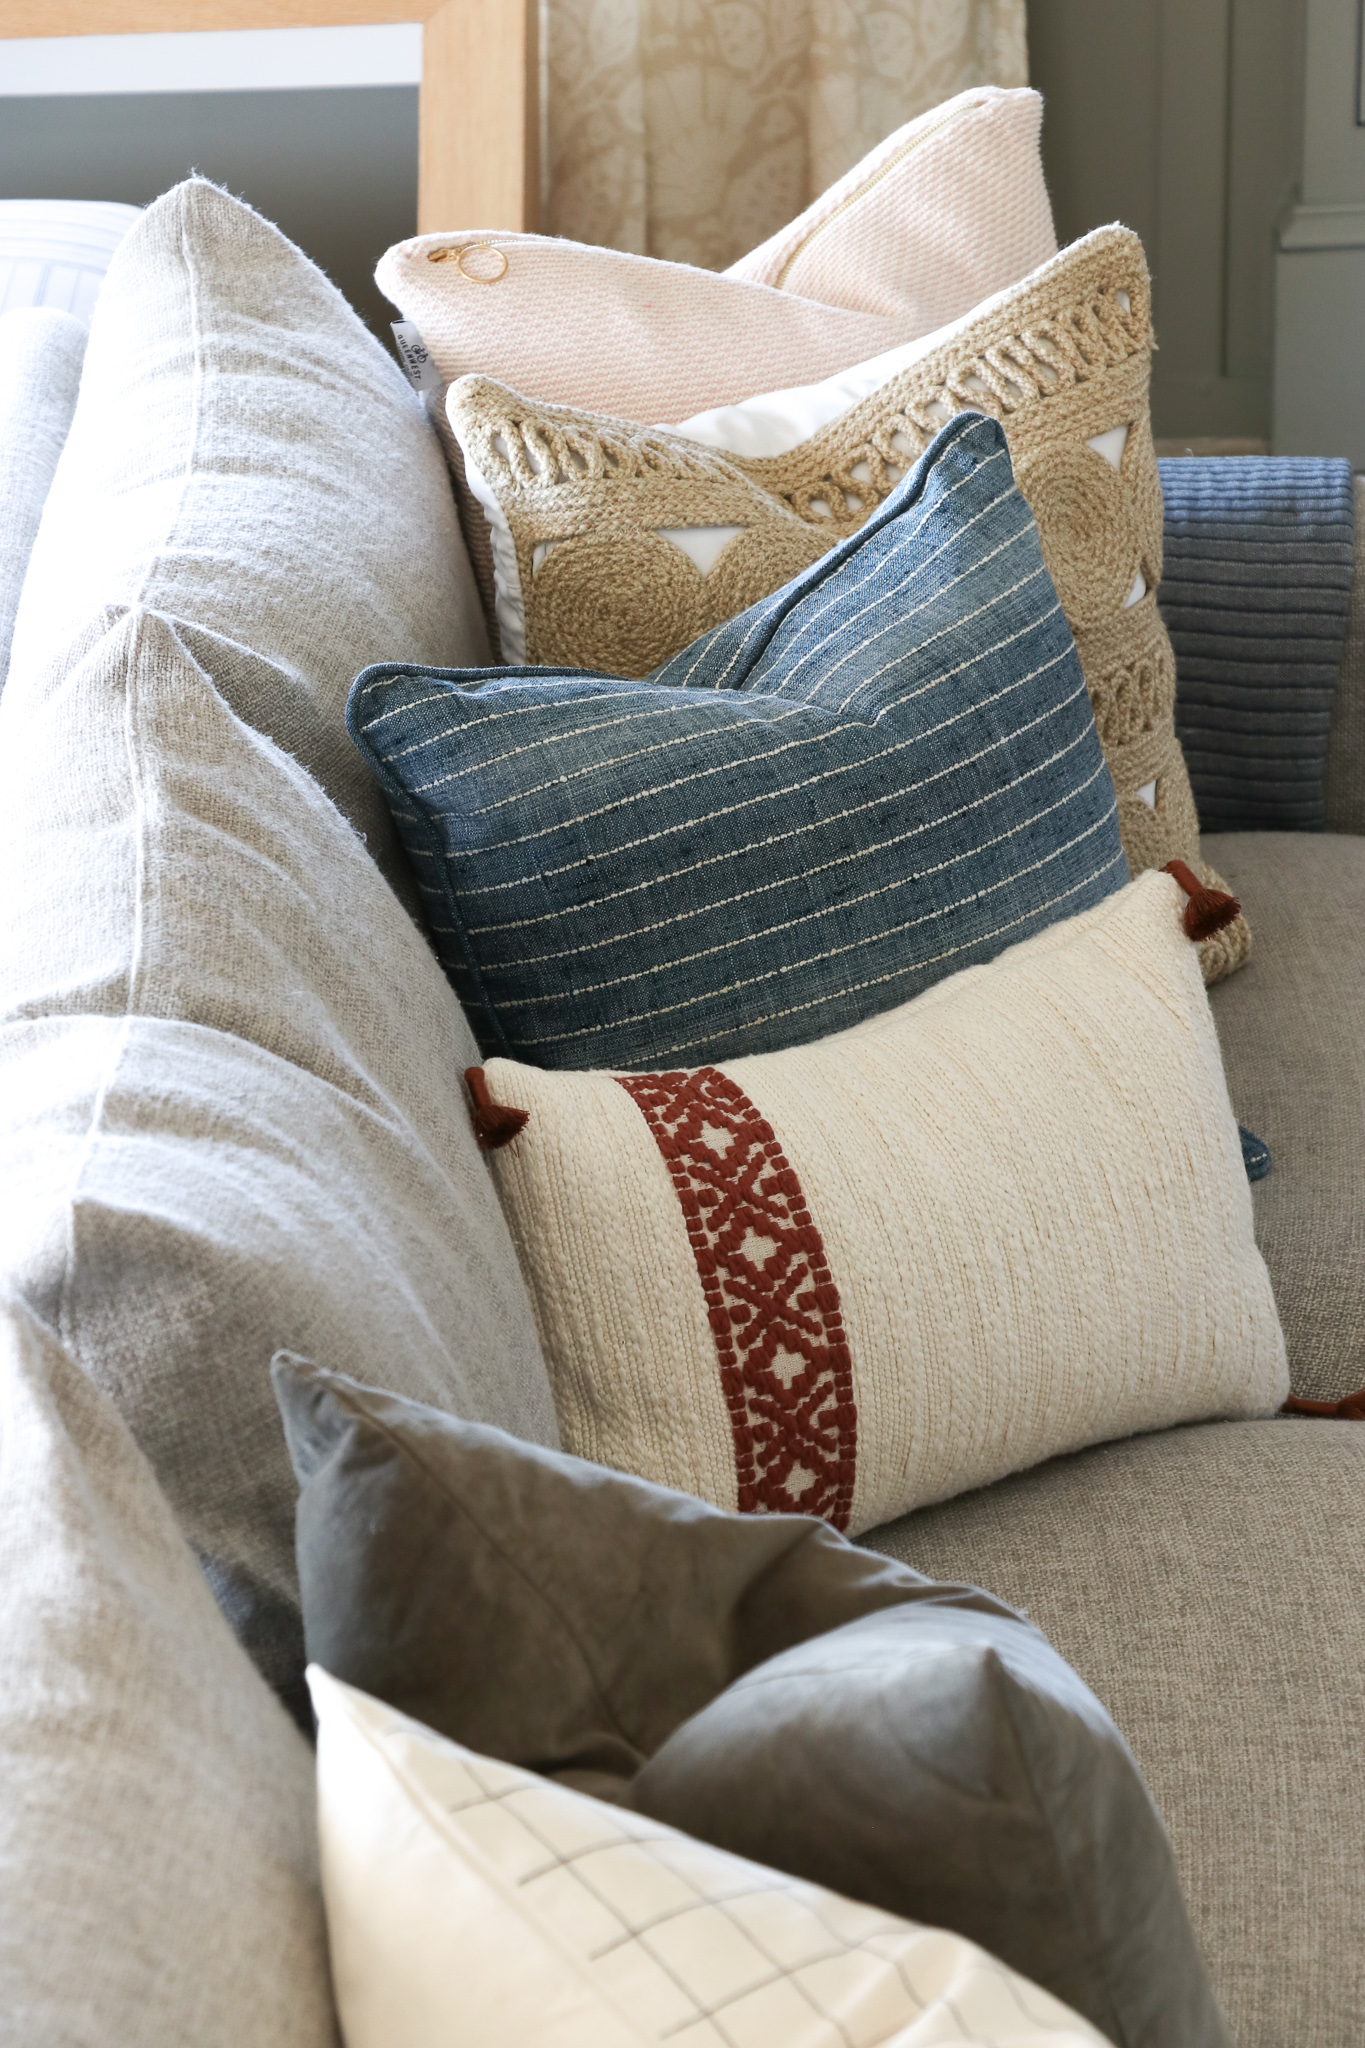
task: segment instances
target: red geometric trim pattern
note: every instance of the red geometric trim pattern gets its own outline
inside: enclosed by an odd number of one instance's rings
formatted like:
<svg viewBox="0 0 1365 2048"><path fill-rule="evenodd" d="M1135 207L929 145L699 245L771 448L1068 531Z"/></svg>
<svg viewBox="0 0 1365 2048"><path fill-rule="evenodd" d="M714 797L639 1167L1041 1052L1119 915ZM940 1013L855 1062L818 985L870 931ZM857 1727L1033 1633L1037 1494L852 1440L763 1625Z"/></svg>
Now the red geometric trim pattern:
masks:
<svg viewBox="0 0 1365 2048"><path fill-rule="evenodd" d="M742 1089L717 1069L616 1077L643 1114L667 1165L683 1212L713 1332L733 1434L741 1512L805 1512L846 1529L851 1514L857 1449L851 1363L838 1292L796 1174L771 1128Z"/></svg>

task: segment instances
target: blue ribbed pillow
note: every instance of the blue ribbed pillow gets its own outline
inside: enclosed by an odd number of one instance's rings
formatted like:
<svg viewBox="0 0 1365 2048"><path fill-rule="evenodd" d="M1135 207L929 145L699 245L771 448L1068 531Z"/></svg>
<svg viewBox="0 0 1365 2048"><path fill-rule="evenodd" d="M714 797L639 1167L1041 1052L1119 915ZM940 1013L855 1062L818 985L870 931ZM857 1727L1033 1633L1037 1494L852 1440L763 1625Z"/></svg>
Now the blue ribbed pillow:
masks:
<svg viewBox="0 0 1365 2048"><path fill-rule="evenodd" d="M853 1024L1095 902L1128 880L1114 801L1078 658L996 422L968 413L949 424L867 524L780 591L709 633L641 682L547 668L440 671L389 664L366 670L351 689L347 725L383 788L419 878L434 940L486 1050L559 1068L688 1066L797 1044Z"/></svg>

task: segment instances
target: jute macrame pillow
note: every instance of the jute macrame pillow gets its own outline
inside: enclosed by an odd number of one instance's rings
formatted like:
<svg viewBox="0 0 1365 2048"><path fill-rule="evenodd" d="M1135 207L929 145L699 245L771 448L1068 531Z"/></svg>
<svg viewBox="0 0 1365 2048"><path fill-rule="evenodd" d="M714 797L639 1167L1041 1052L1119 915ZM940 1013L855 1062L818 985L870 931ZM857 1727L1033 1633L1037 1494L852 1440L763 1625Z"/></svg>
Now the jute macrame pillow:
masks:
<svg viewBox="0 0 1365 2048"><path fill-rule="evenodd" d="M487 378L461 378L447 395L450 425L506 524L507 581L519 584L527 662L586 666L638 678L717 622L765 596L863 521L951 416L976 409L1001 420L1019 484L1039 523L1043 554L1076 639L1097 724L1117 793L1123 845L1133 873L1182 858L1214 888L1223 884L1200 859L1197 815L1174 725L1175 663L1154 596L1162 568L1162 506L1147 404L1152 340L1149 279L1141 242L1126 228L1099 229L966 318L939 344L785 455L730 456L673 431L527 401ZM1251 937L1241 918L1200 948L1205 980L1218 980L1246 959ZM706 573L666 534L739 527ZM1118 466L1089 443L1127 429Z"/></svg>

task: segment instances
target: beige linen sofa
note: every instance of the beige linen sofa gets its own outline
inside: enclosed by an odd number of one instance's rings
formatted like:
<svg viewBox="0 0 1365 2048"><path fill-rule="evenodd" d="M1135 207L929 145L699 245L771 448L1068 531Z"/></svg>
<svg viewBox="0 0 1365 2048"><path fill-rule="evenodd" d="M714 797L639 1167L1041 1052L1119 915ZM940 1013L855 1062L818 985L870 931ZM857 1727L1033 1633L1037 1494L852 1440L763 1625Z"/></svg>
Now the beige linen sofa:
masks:
<svg viewBox="0 0 1365 2048"><path fill-rule="evenodd" d="M375 659L479 663L487 648L437 440L398 371L319 274L269 227L212 187L192 181L153 206L117 255L94 324L81 394L28 573L0 715L0 1563L8 1650L0 1671L0 2040L296 2048L334 2038L315 1858L292 1530L294 1486L268 1376L280 1348L548 1444L555 1414L515 1254L469 1128L458 1078L476 1055L468 1027L410 914L402 856L341 722L351 676ZM1092 1449L904 1519L867 1540L929 1574L975 1581L1029 1611L1116 1716L1164 1812L1218 1994L1242 2048L1349 2048L1364 2039L1365 1433L1346 1420L1212 1423ZM1224 836L1206 850L1246 904L1257 946L1249 967L1213 994L1235 1110L1276 1154L1256 1210L1300 1392L1335 1398L1364 1380L1365 839L1352 834ZM1349 749L1365 696L1353 637L1340 690L1340 748Z"/></svg>

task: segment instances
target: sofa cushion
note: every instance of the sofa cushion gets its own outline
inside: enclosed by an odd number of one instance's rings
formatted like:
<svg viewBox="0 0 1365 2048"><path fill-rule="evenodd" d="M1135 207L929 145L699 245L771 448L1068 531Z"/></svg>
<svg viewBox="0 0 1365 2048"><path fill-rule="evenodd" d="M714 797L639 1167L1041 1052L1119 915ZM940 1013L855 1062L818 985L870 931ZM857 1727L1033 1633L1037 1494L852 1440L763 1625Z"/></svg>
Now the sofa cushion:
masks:
<svg viewBox="0 0 1365 2048"><path fill-rule="evenodd" d="M1365 1784L1358 1765L1365 1743L1365 1430L1355 1423L1290 1420L1205 1425L1091 1450L909 1517L868 1537L867 1543L928 1573L971 1577L1027 1610L1108 1707L1133 1749L1170 1829L1194 1924L1233 2038L1241 2048L1282 2048L1289 2042L1357 2048L1365 2006L1365 1957L1358 1934L1365 1917Z"/></svg>
<svg viewBox="0 0 1365 2048"><path fill-rule="evenodd" d="M911 2042L949 2041L981 2048L1105 2048L1102 2036L1044 1992L958 1936L904 1921L695 1841L674 1830L469 1751L312 1667L310 1677L319 1723L319 1819L331 1954L347 2048L404 2048L454 2038L467 2048L664 2048L664 2044L741 2043L747 2048L908 2048Z"/></svg>
<svg viewBox="0 0 1365 2048"><path fill-rule="evenodd" d="M31 2044L135 2043L150 2048L332 2048L335 2039L316 1855L312 1760L307 1746L224 1626L152 1474L108 1398L94 1388L62 1344L19 1302L0 1301L0 1543L4 1652L0 1673L0 2007L6 2039Z"/></svg>
<svg viewBox="0 0 1365 2048"><path fill-rule="evenodd" d="M1258 948L1246 975L1215 994L1214 1009L1234 1111L1269 1146L1275 1165L1254 1194L1257 1239L1270 1271L1285 1334L1293 1392L1311 1399L1336 1400L1365 1384L1365 940L1365 838L1316 834L1265 833L1211 836L1205 843L1258 929Z"/></svg>
<svg viewBox="0 0 1365 2048"><path fill-rule="evenodd" d="M676 420L699 409L830 372L932 329L1049 258L1057 246L1038 150L1041 102L1036 92L985 86L961 94L891 134L785 229L721 276L700 268L541 235L428 235L388 250L376 274L380 287L403 312L433 377L434 416L450 455L462 520L496 653L498 638L494 568L487 523L465 480L463 462L439 397L445 383L469 373L489 374L537 398L622 414L635 421Z"/></svg>
<svg viewBox="0 0 1365 2048"><path fill-rule="evenodd" d="M390 877L411 888L385 808L343 731L344 693L357 669L387 656L454 664L487 659L487 643L438 442L397 366L315 266L266 221L213 185L195 178L151 206L117 250L95 312L79 403L36 542L15 630L12 677L34 676L108 613L135 604L170 617L231 708L306 766L365 837Z"/></svg>
<svg viewBox="0 0 1365 2048"><path fill-rule="evenodd" d="M229 1616L265 1671L300 1704L303 1662L293 1549L293 1479L268 1380L277 1347L317 1352L361 1373L382 1355L402 1391L548 1441L555 1435L551 1400L518 1263L469 1124L460 1078L474 1044L444 975L351 829L305 770L234 715L164 617L130 611L76 663L14 677L0 704L0 1105L0 1272L64 1338L78 1362L113 1396L161 1481Z"/></svg>
<svg viewBox="0 0 1365 2048"><path fill-rule="evenodd" d="M69 313L45 308L23 308L0 315L0 690L4 683L15 616L35 536L75 406L86 342L86 326Z"/></svg>

